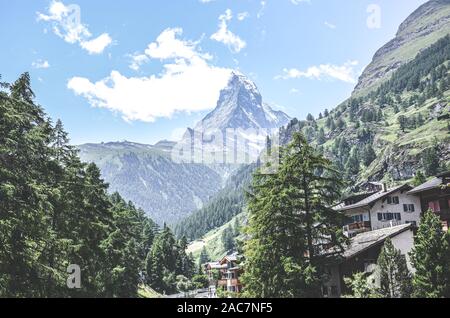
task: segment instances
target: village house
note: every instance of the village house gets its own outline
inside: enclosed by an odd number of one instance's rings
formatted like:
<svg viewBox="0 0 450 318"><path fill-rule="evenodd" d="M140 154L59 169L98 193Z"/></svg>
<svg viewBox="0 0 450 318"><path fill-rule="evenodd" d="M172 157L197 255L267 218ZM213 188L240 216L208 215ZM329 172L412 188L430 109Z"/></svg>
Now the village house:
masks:
<svg viewBox="0 0 450 318"><path fill-rule="evenodd" d="M417 196L420 200L422 213L430 209L431 210L440 216L444 230L448 230L450 223L450 171L445 173L441 174L429 181L409 191L407 195L412 195Z"/></svg>
<svg viewBox="0 0 450 318"><path fill-rule="evenodd" d="M421 211L420 199L416 196L408 193L413 188L407 184L388 189L386 185L382 185L379 191L353 195L344 199L335 209L344 213L347 218L344 228L344 232L348 237L352 237L360 233L405 224L412 224L417 227L420 221ZM374 186L373 190L378 189Z"/></svg>
<svg viewBox="0 0 450 318"><path fill-rule="evenodd" d="M212 262L205 264L205 271L208 277L210 284L209 291L212 296L216 296L217 290L221 290L229 292L238 293L242 292L243 287L241 282L239 278L242 272L242 270L238 263L238 259L239 255L236 253L232 253L234 254L224 256L222 259L217 262Z"/></svg>
<svg viewBox="0 0 450 318"><path fill-rule="evenodd" d="M377 260L386 239L390 238L395 248L401 251L406 257L407 264L410 270L413 271L409 257L409 252L413 249L414 241L413 225L410 223L401 225L379 229L358 234L351 239L350 243L339 260L332 265L328 267L328 274L330 278L322 287L323 296L327 298L337 298L349 293L350 291L343 281L345 277L351 278L356 273L360 273L375 274Z"/></svg>

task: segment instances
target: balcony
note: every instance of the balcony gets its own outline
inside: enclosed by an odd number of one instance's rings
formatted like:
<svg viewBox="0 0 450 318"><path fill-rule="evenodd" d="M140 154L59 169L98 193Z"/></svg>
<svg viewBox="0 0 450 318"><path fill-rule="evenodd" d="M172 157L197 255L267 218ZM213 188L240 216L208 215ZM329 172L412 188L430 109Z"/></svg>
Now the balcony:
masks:
<svg viewBox="0 0 450 318"><path fill-rule="evenodd" d="M227 286L227 281L226 279L222 279L217 281L217 285L220 287L225 286Z"/></svg>
<svg viewBox="0 0 450 318"><path fill-rule="evenodd" d="M371 225L369 221L365 221L361 222L358 222L349 224L345 226L344 227L344 232L355 232L359 233L369 231L371 230Z"/></svg>
<svg viewBox="0 0 450 318"><path fill-rule="evenodd" d="M240 285L240 283L238 279L230 279L230 283L229 286L236 286Z"/></svg>

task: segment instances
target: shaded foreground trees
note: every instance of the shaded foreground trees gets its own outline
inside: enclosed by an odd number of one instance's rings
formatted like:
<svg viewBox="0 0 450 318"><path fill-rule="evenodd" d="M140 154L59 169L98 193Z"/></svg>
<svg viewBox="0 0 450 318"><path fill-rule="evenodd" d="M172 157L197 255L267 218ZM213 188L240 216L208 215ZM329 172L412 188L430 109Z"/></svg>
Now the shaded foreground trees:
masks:
<svg viewBox="0 0 450 318"><path fill-rule="evenodd" d="M320 296L321 283L326 277L324 268L332 255L324 253L332 246L341 247L345 240L342 231L342 215L329 208L339 198L341 182L337 172L333 169L331 163L315 151L301 134L295 133L291 143L281 151L281 164L277 173L270 175L255 173L252 186L252 192L248 194L249 226L247 230L250 237L244 247L246 259L243 278L246 295L252 297L313 297ZM336 256L341 252L338 247L335 251Z"/></svg>
<svg viewBox="0 0 450 318"><path fill-rule="evenodd" d="M117 194L109 196L107 192L108 185L100 178L100 171L95 165L82 163L77 155L77 150L68 144L68 138L60 121L53 125L40 106L34 104L34 94L30 86L30 77L26 72L13 84L3 84L0 93L0 260L0 297L137 297L138 286L145 276L144 263L145 257L152 245L156 229L155 223L145 216L143 211L126 202ZM67 269L70 264L79 265L81 272L81 288L68 288L66 283L68 276Z"/></svg>

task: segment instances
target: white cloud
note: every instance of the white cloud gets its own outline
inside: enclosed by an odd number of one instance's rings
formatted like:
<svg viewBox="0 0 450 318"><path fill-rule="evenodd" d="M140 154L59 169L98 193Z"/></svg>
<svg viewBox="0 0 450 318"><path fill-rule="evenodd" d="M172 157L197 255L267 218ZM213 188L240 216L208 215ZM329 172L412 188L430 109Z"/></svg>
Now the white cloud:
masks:
<svg viewBox="0 0 450 318"><path fill-rule="evenodd" d="M259 19L264 15L267 2L264 0L262 1L260 1L260 8L257 14L257 18Z"/></svg>
<svg viewBox="0 0 450 318"><path fill-rule="evenodd" d="M68 88L73 90L75 94L85 97L93 107L102 107L122 115L125 120L130 121L137 120L151 122L161 117L170 117L177 112L193 112L207 110L214 108L218 99L220 91L227 83L231 70L210 65L208 61L211 55L201 52L198 48L196 42L183 40L178 38L182 33L182 29L177 28L165 30L158 36L157 40L149 45L143 54L135 54L141 60L159 59L164 63L162 73L157 75L153 74L147 77L127 77L114 70L110 74L107 78L94 82L82 77L71 78L68 82Z"/></svg>
<svg viewBox="0 0 450 318"><path fill-rule="evenodd" d="M297 94L301 92L298 90L299 89L294 88L293 87L290 91L291 94Z"/></svg>
<svg viewBox="0 0 450 318"><path fill-rule="evenodd" d="M84 41L80 43L81 47L88 51L89 54L99 54L103 52L105 48L111 44L112 43L112 39L111 38L107 33L103 33L98 37L94 39L88 41Z"/></svg>
<svg viewBox="0 0 450 318"><path fill-rule="evenodd" d="M198 0L202 3L209 3L214 1L216 0Z"/></svg>
<svg viewBox="0 0 450 318"><path fill-rule="evenodd" d="M303 71L293 68L289 69L285 68L283 71L283 75L276 76L276 79L284 79L307 78L320 80L325 78L326 79L334 79L349 83L355 83L356 72L353 68L358 65L358 61L349 61L341 65L324 64L317 66L310 66L307 70Z"/></svg>
<svg viewBox="0 0 450 318"><path fill-rule="evenodd" d="M48 61L47 60L43 60L39 59L31 63L33 68L42 69L46 69L50 67L50 65Z"/></svg>
<svg viewBox="0 0 450 318"><path fill-rule="evenodd" d="M81 23L80 12L80 6L72 4L67 6L59 1L55 0L51 2L47 15L37 11L37 20L51 23L53 32L58 36L62 38L67 42L71 44L77 43L90 54L99 54L103 52L105 48L111 44L112 40L108 33L104 33L96 38L92 39L92 35L87 26Z"/></svg>
<svg viewBox="0 0 450 318"><path fill-rule="evenodd" d="M242 13L238 13L237 18L240 21L242 21L248 18L249 17L249 13L247 12L240 12Z"/></svg>
<svg viewBox="0 0 450 318"><path fill-rule="evenodd" d="M241 51L242 49L246 47L246 42L240 38L240 37L233 33L228 29L228 22L233 18L231 9L227 9L224 14L219 16L220 23L219 24L219 29L216 33L212 34L210 38L215 41L220 42L228 46L232 52L237 53Z"/></svg>
<svg viewBox="0 0 450 318"><path fill-rule="evenodd" d="M147 63L149 60L148 56L144 54L136 53L128 56L131 58L131 64L128 66L133 70L137 71L139 70L141 65Z"/></svg>
<svg viewBox="0 0 450 318"><path fill-rule="evenodd" d="M337 27L336 25L327 21L325 21L324 24L325 26L331 29L336 29Z"/></svg>
<svg viewBox="0 0 450 318"><path fill-rule="evenodd" d="M151 58L163 60L168 59L178 58L191 59L196 56L199 56L205 59L209 59L212 57L208 54L204 54L200 53L197 49L198 42L181 40L176 37L181 35L183 31L181 28L169 28L164 31L160 34L156 40L156 42L150 43L144 53Z"/></svg>

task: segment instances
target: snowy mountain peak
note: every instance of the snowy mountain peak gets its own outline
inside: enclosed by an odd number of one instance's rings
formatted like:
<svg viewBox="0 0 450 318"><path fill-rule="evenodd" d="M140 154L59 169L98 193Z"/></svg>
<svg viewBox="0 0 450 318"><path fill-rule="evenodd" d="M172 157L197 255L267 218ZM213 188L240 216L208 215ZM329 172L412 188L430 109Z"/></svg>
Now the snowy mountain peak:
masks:
<svg viewBox="0 0 450 318"><path fill-rule="evenodd" d="M247 129L251 128L256 129L265 129L278 128L285 125L289 122L290 117L281 111L275 111L268 105L263 103L262 97L255 83L238 71L233 71L227 85L221 92L216 108L201 121L196 125L195 130L207 130L233 128Z"/></svg>

